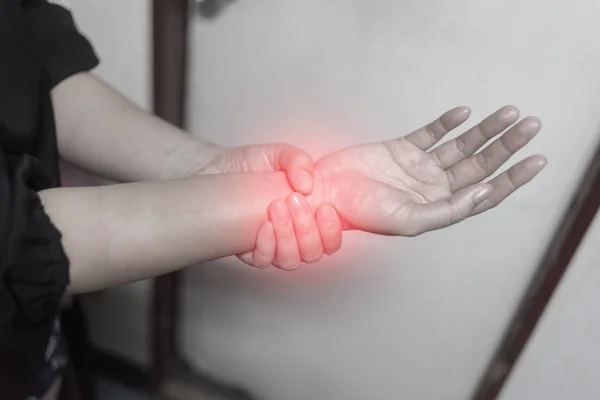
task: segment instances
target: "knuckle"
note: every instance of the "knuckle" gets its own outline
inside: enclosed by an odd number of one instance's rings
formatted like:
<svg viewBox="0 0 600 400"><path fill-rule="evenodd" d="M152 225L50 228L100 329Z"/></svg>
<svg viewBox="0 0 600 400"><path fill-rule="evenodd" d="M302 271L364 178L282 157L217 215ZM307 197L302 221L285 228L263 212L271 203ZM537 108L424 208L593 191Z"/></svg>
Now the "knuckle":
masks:
<svg viewBox="0 0 600 400"><path fill-rule="evenodd" d="M488 163L485 150L473 157L475 165L477 168L484 171L487 170Z"/></svg>
<svg viewBox="0 0 600 400"><path fill-rule="evenodd" d="M454 141L455 147L457 151L458 152L464 156L466 156L469 154L469 150L464 138L459 137Z"/></svg>
<svg viewBox="0 0 600 400"><path fill-rule="evenodd" d="M305 225L301 226L298 230L298 234L302 235L303 236L312 236L317 235L318 231L315 225L309 224L310 225Z"/></svg>
<svg viewBox="0 0 600 400"><path fill-rule="evenodd" d="M492 138L495 134L493 129L492 129L488 126L488 122L489 121L485 120L484 121L477 125L476 128L479 132L479 133L483 138L488 139Z"/></svg>
<svg viewBox="0 0 600 400"><path fill-rule="evenodd" d="M427 136L430 140L437 140L438 138L438 134L437 136L431 125L427 125L424 129L424 131Z"/></svg>
<svg viewBox="0 0 600 400"><path fill-rule="evenodd" d="M255 254L263 259L269 258L270 257L272 258L274 254L274 253L273 249L265 248L259 248L255 250Z"/></svg>
<svg viewBox="0 0 600 400"><path fill-rule="evenodd" d="M468 209L467 206L456 205L452 205L449 210L447 217L447 223L446 221L447 226L453 225L465 219L468 213L472 208L472 204L469 204Z"/></svg>
<svg viewBox="0 0 600 400"><path fill-rule="evenodd" d="M295 238L295 233L293 229L289 229L289 227L286 227L286 229L282 229L277 232L277 235L280 240L288 240L294 238Z"/></svg>
<svg viewBox="0 0 600 400"><path fill-rule="evenodd" d="M310 219L313 215L307 211L308 210L302 209L300 210L295 210L292 215L294 220L297 225L301 226L310 224Z"/></svg>

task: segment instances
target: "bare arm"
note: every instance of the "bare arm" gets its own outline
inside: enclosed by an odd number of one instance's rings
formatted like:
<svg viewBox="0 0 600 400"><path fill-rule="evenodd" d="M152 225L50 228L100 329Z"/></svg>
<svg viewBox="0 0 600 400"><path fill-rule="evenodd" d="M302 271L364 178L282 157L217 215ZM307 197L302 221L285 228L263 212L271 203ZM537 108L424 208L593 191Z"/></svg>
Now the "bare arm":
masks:
<svg viewBox="0 0 600 400"><path fill-rule="evenodd" d="M306 152L288 144L277 143L231 148L222 147L199 139L185 132L138 107L101 80L88 73L79 73L61 82L52 92L52 98L56 120L59 150L62 159L67 162L62 164L63 179L72 186L105 184L106 182L75 170L72 166L112 181L129 182L177 179L208 173L231 173L285 171L292 187L300 193L309 194L312 190L313 160Z"/></svg>
<svg viewBox="0 0 600 400"><path fill-rule="evenodd" d="M313 188L313 161L307 153L290 145L278 143L234 148L226 148L202 141L138 107L101 80L88 73L80 73L64 80L51 92L56 120L59 149L62 159L61 166L62 184L69 187L88 186L99 186L119 182L133 182L179 179L206 174L284 171L294 191L309 195ZM278 245L276 265L287 264L285 254L299 254L298 251L283 251L287 246ZM248 263L259 252L255 251L239 255ZM306 248L300 248L302 254L314 254ZM329 250L333 251L340 246L335 245ZM334 236L341 236L340 230Z"/></svg>
<svg viewBox="0 0 600 400"><path fill-rule="evenodd" d="M176 179L188 176L211 160L218 146L198 139L138 107L99 79L88 73L80 73L65 80L52 90L52 96L58 135L59 152L64 160L71 164L109 179L124 182Z"/></svg>
<svg viewBox="0 0 600 400"><path fill-rule="evenodd" d="M257 232L262 223L268 220L267 211L269 204L276 198L283 198L292 193L283 173L267 173L211 175L179 180L148 183L133 183L99 187L51 189L40 193L44 207L53 222L63 234L63 244L71 263L71 292L86 292L156 276L199 262L250 251L254 248Z"/></svg>

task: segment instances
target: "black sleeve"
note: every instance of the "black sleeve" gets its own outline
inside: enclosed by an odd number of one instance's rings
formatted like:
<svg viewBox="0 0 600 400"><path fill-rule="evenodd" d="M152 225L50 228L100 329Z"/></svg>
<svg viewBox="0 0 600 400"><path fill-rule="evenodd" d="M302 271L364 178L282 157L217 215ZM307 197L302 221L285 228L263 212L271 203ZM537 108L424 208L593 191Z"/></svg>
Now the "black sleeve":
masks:
<svg viewBox="0 0 600 400"><path fill-rule="evenodd" d="M61 244L61 234L54 226L45 212L37 191L54 185L43 165L37 158L27 155L9 155L0 150L0 225L0 393L2 398L13 398L12 394L25 395L21 391L27 389L32 390L32 384L44 364L46 348L52 327L52 323L59 310L59 302L69 281L68 259Z"/></svg>
<svg viewBox="0 0 600 400"><path fill-rule="evenodd" d="M69 11L63 7L44 0L22 0L22 6L31 39L41 61L53 87L68 77L81 72L88 71L96 67L99 61L89 41L79 32Z"/></svg>

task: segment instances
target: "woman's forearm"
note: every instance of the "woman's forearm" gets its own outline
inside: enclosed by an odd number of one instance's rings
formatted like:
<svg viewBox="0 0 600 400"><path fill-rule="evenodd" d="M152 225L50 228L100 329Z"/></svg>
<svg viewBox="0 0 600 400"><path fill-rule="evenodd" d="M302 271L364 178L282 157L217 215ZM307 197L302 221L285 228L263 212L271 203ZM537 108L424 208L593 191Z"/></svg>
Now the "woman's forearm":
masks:
<svg viewBox="0 0 600 400"><path fill-rule="evenodd" d="M59 151L62 158L73 165L97 175L116 181L127 182L175 179L189 176L208 162L219 147L210 143L202 141L138 107L104 82L87 72L72 76L61 83L51 92L57 128Z"/></svg>
<svg viewBox="0 0 600 400"><path fill-rule="evenodd" d="M292 191L283 173L211 175L172 181L124 184L100 187L51 189L40 193L46 211L63 236L63 244L70 261L71 292L83 292L97 290L164 274L195 263L250 251L254 248L257 232L261 224L267 220L267 208L274 199L287 197Z"/></svg>

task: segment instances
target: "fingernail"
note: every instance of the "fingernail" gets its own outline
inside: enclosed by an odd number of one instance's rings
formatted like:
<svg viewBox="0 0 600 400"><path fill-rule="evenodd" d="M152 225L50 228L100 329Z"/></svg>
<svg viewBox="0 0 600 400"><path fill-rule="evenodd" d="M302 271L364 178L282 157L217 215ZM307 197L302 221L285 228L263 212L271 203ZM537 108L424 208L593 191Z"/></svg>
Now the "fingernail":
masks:
<svg viewBox="0 0 600 400"><path fill-rule="evenodd" d="M297 182L300 187L304 190L308 191L312 190L313 180L312 174L310 172L303 170L298 170L296 173Z"/></svg>
<svg viewBox="0 0 600 400"><path fill-rule="evenodd" d="M276 221L278 223L283 224L288 222L289 220L289 211L284 201L282 200L276 200L274 204L273 205L273 217Z"/></svg>
<svg viewBox="0 0 600 400"><path fill-rule="evenodd" d="M301 194L297 193L293 193L289 198L289 202L290 206L291 207L293 212L301 212L303 209L303 197Z"/></svg>
<svg viewBox="0 0 600 400"><path fill-rule="evenodd" d="M469 107L463 106L461 107L460 107L455 111L456 117L460 118L464 118L464 117L469 115L471 111Z"/></svg>
<svg viewBox="0 0 600 400"><path fill-rule="evenodd" d="M489 187L483 187L474 192L474 199L476 203L479 203L483 201L487 198L488 198L492 191L493 190Z"/></svg>
<svg viewBox="0 0 600 400"><path fill-rule="evenodd" d="M324 222L334 222L336 218L336 211L333 206L329 205L323 205L321 208L320 213L322 218Z"/></svg>
<svg viewBox="0 0 600 400"><path fill-rule="evenodd" d="M540 156L535 159L535 165L539 167L544 167L546 166L548 162L547 158L543 156Z"/></svg>

